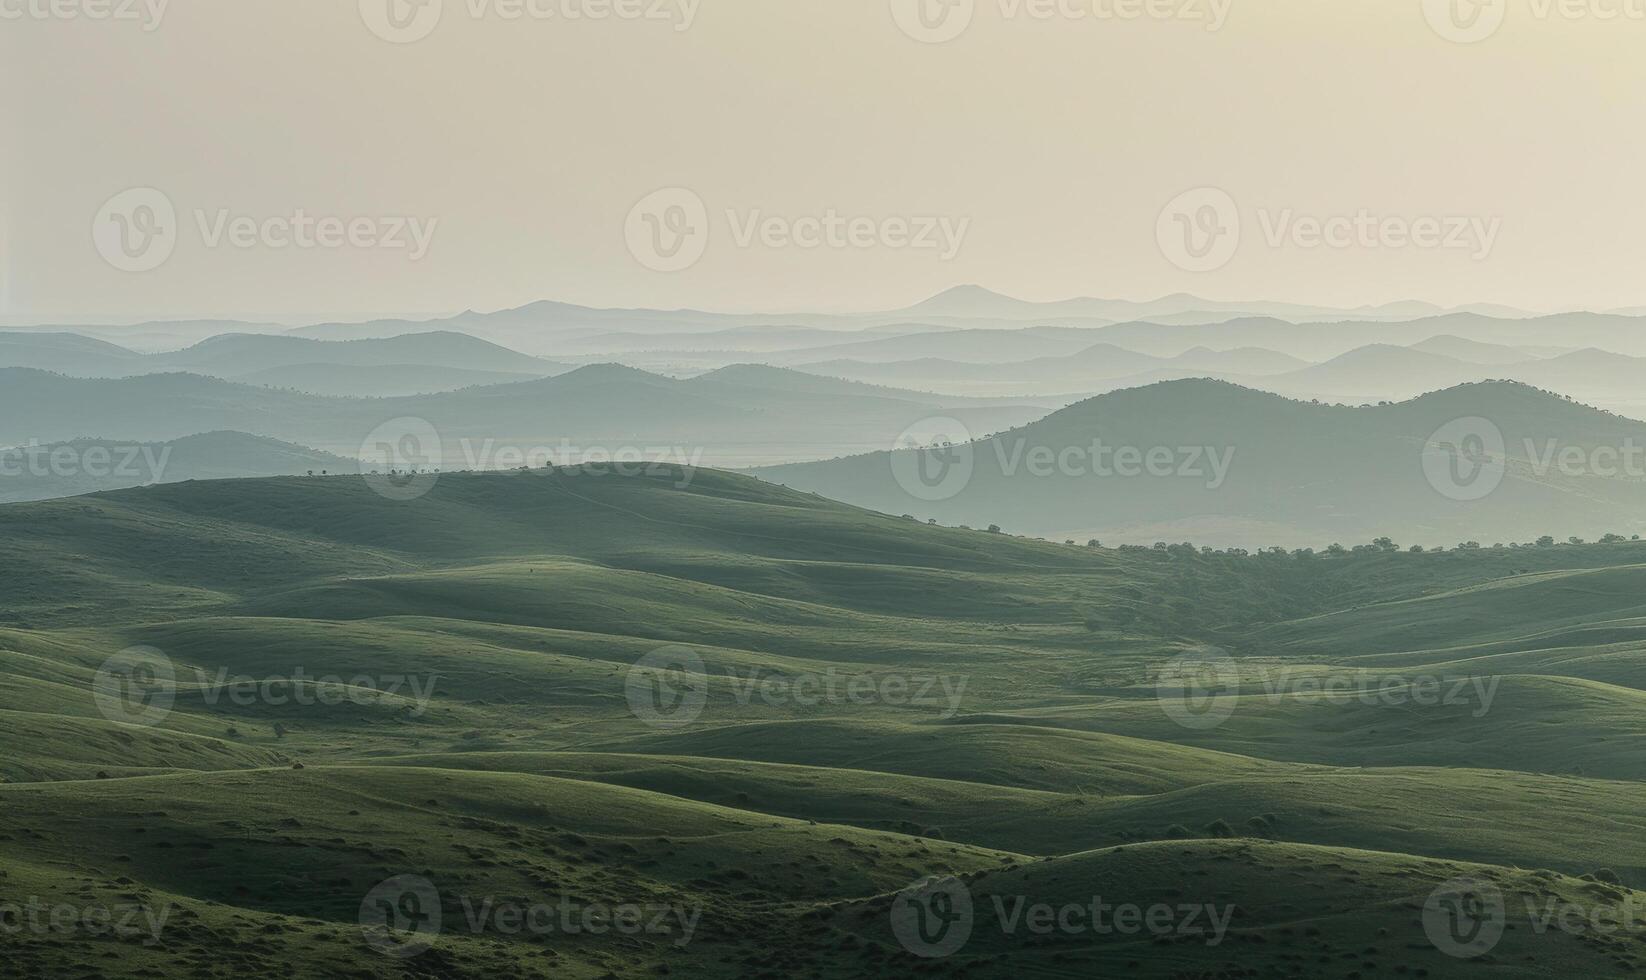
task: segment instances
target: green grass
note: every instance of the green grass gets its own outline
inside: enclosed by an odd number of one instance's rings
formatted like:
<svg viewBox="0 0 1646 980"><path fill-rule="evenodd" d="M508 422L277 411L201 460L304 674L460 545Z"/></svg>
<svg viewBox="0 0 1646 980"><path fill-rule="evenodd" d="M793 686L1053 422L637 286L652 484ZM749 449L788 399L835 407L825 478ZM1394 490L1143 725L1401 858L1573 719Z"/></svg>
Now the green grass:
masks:
<svg viewBox="0 0 1646 980"><path fill-rule="evenodd" d="M1638 544L1300 559L1091 549L912 523L711 470L626 478L563 472L445 476L425 499L387 502L353 478L201 482L0 508L0 898L176 908L158 943L75 934L10 933L2 967L24 976L645 976L1195 976L1626 976L1640 971L1646 922L1608 937L1531 928L1520 896L1611 909L1646 887L1646 670ZM888 931L892 897L926 875L961 875L983 908L1009 902L1219 903L1237 909L1226 943L987 930L947 961L913 958ZM565 898L598 905L646 903L700 910L702 926L684 947L654 934L523 934L462 926L464 902L553 903ZM1487 961L1440 954L1418 924L1428 892L1461 873L1497 881L1519 917ZM356 919L375 884L408 873L437 883L447 926L423 956L401 962L369 947ZM135 644L163 650L176 671L173 709L155 726L122 725L100 714L92 685L106 659ZM702 713L679 727L654 728L630 710L629 667L664 644L688 647L707 668ZM1155 686L1164 663L1212 647L1230 652L1240 695L1223 724L1198 730L1174 722ZM762 694L828 675L862 680L873 697L803 700ZM1323 682L1372 683L1385 697L1334 699L1308 693ZM1463 701L1412 702L1428 677Z"/></svg>

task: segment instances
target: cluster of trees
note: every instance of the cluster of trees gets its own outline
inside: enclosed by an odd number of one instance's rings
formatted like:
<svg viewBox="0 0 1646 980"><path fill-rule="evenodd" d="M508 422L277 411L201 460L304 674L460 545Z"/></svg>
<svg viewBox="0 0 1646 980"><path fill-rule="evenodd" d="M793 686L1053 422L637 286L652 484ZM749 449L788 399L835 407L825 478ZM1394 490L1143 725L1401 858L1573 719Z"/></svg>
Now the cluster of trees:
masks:
<svg viewBox="0 0 1646 980"><path fill-rule="evenodd" d="M1444 553L1448 550L1445 545L1435 546L1414 545L1404 548L1387 535L1369 543L1349 546L1334 542L1318 553L1312 548L1288 549L1281 546L1260 549L1254 553L1261 557L1288 557L1296 559L1312 559L1322 555L1333 558L1356 555L1397 553L1403 551L1411 554ZM1248 557L1255 554L1247 549L1235 547L1218 549L1208 546L1196 546L1189 542L1175 543L1157 541L1151 546L1119 544L1114 550L1121 552L1161 553L1175 557ZM1489 550L1548 548L1565 545L1577 546L1589 543L1581 537L1573 536L1560 543L1551 535L1545 535L1532 542L1494 543ZM1640 534L1626 536L1616 533L1607 533L1597 540L1601 544L1637 542L1642 539ZM1457 551L1488 550L1480 541L1459 542L1452 550ZM1104 547L1099 539L1093 538L1084 543L1086 548L1099 549ZM986 532L993 534L1005 533L999 525L990 524ZM1065 546L1077 546L1076 539L1065 539ZM918 521L913 515L904 514L903 520ZM936 526L939 522L933 517L925 523ZM973 530L968 525L959 525L960 530Z"/></svg>
<svg viewBox="0 0 1646 980"><path fill-rule="evenodd" d="M1357 555L1398 553L1402 551L1412 554L1443 553L1449 550L1444 546L1413 545L1404 549L1388 536L1376 538L1370 543L1347 547L1340 543L1333 543L1318 553L1312 548L1288 549L1278 546L1258 550L1255 554L1261 557L1288 557L1296 559L1313 559L1322 555L1334 558ZM1188 542L1173 544L1161 541L1150 547L1139 545L1120 545L1116 550L1123 552L1154 552L1176 557L1201 556L1250 557L1253 553L1243 548L1216 549L1209 546L1196 546ZM1583 545L1587 543L1583 538L1574 536L1558 543L1553 536L1544 535L1532 543L1497 543L1490 546L1490 550L1511 550ZM1600 544L1638 542L1642 537L1638 534L1627 536L1609 532L1598 540ZM1465 541L1456 545L1453 551L1478 551L1488 549L1478 541ZM1096 548L1102 545L1093 538L1086 546ZM1074 545L1075 541L1069 540L1065 544Z"/></svg>

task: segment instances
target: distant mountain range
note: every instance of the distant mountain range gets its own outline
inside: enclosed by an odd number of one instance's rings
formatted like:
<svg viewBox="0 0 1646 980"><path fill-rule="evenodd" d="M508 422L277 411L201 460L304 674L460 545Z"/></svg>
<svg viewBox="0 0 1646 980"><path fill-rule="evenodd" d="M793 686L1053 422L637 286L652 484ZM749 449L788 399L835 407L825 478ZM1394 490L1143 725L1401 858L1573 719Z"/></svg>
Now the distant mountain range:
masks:
<svg viewBox="0 0 1646 980"><path fill-rule="evenodd" d="M0 367L34 368L75 377L110 378L182 372L323 394L374 396L413 394L547 377L570 370L572 366L535 358L462 333L439 331L386 338L336 342L268 334L223 334L173 352L142 354L104 341L68 333L0 333Z"/></svg>
<svg viewBox="0 0 1646 980"><path fill-rule="evenodd" d="M329 364L306 364L277 367L238 375L235 379L247 384L286 389L318 395L338 397L392 397L443 392L464 388L513 383L563 373L572 367L543 363L553 370L532 372L502 372L412 364L361 366Z"/></svg>
<svg viewBox="0 0 1646 980"><path fill-rule="evenodd" d="M598 309L547 301L490 313L470 311L440 319L327 323L275 333L268 325L244 325L172 351L139 350L136 342L150 326L174 336L184 325L173 323L102 329L134 340L131 348L82 331L0 330L0 367L28 367L79 377L111 378L164 373L189 373L324 396L401 397L528 381L562 374L575 367L617 363L671 377L699 376L729 365L754 362L906 390L967 397L1055 400L1192 377L1212 377L1300 398L1350 402L1395 400L1462 383L1502 377L1555 388L1585 401L1626 412L1646 412L1646 398L1636 394L1631 357L1646 357L1646 318L1596 312L1534 316L1486 304L1448 311L1413 301L1346 311L1295 304L1213 301L1183 293L1145 302L1085 298L1035 304L975 286L960 286L904 309L865 314L725 314L688 310Z"/></svg>
<svg viewBox="0 0 1646 980"><path fill-rule="evenodd" d="M510 464L520 450L536 461L617 450L714 466L758 468L762 475L866 506L916 513L892 475L890 447L909 438L925 443L951 429L985 446L999 473L984 466L963 494L933 501L916 515L1050 535L1205 538L1211 543L1302 542L1411 529L1437 538L1524 535L1539 525L1555 528L1572 493L1584 495L1584 512L1621 530L1635 520L1631 481L1572 481L1511 462L1505 488L1463 513L1422 485L1423 441L1445 421L1435 406L1453 405L1457 416L1503 417L1544 439L1629 438L1638 424L1532 391L1544 388L1620 414L1646 414L1638 379L1646 365L1646 318L1591 312L1528 317L1491 306L1449 311L1408 303L1344 312L1289 304L1219 303L1181 294L1146 303L1092 299L1033 304L976 287L958 287L907 309L871 314L730 315L694 311L600 310L553 302L429 321L385 320L278 331L255 324L171 350L140 350L75 330L0 330L0 446L55 444L92 437L135 445L168 443L208 432L242 433L304 449L223 446L225 475L269 473L264 457L296 454L304 471L356 460L386 426L432 426L442 468L487 469ZM1215 491L1191 481L1010 479L1015 446L1043 447L1054 456L1099 439L1135 447L1236 450ZM148 324L166 337L211 325ZM1528 397L1546 408L1547 420L1523 406ZM173 447L207 453L213 443ZM983 439L1005 431L1010 445Z"/></svg>
<svg viewBox="0 0 1646 980"><path fill-rule="evenodd" d="M1317 362L1372 344L1409 346L1443 336L1508 347L1560 345L1566 349L1592 346L1625 353L1646 355L1646 319L1605 314L1575 313L1512 320L1473 313L1453 313L1405 321L1348 320L1296 323L1272 317L1245 317L1209 325L1175 326L1143 322L1120 323L1091 332L1093 340L1159 356L1173 356L1198 346L1219 349L1258 347Z"/></svg>
<svg viewBox="0 0 1646 980"><path fill-rule="evenodd" d="M1222 352L1198 347L1169 358L1143 354L1102 342L1087 348L1023 360L980 364L937 357L881 363L843 359L799 365L800 371L898 385L979 394L1063 391L1094 391L1109 387L1122 387L1164 379L1153 375L1187 377L1208 375L1251 376L1278 375L1311 367L1307 361L1260 348L1239 348Z"/></svg>
<svg viewBox="0 0 1646 980"><path fill-rule="evenodd" d="M187 370L219 376L236 376L262 369L318 364L353 366L429 365L469 370L538 374L566 368L461 333L440 331L351 341L331 342L294 336L228 335L214 337L181 351L152 356L148 359L168 370Z"/></svg>
<svg viewBox="0 0 1646 980"><path fill-rule="evenodd" d="M977 285L961 285L897 313L914 317L987 318L1006 320L1047 322L1065 318L1172 321L1178 323L1215 322L1239 315L1262 316L1301 321L1325 319L1402 320L1454 312L1472 312L1490 316L1519 317L1527 313L1507 307L1481 304L1451 310L1431 304L1411 301L1349 309L1273 302L1236 302L1218 301L1181 293L1141 302L1110 299L1082 298L1038 303L1013 298Z"/></svg>
<svg viewBox="0 0 1646 980"><path fill-rule="evenodd" d="M1251 340L1319 353L1335 350L1348 340L1383 335L1424 338L1406 346L1383 342L1363 344L1315 362L1265 346L1195 347L1172 354L1181 343L1166 343L1165 336L1185 328L1125 325L1088 332L1034 327L1021 332L1020 357L984 358L995 331L967 331L898 339L959 355L885 361L869 359L887 340L854 346L860 357L798 363L797 369L825 376L988 397L1104 392L1193 377L1210 377L1297 398L1358 404L1407 399L1426 392L1486 380L1513 380L1568 394L1585 402L1633 416L1646 412L1646 395L1638 384L1646 359L1589 346L1578 350L1512 341L1537 339L1517 324L1503 344L1449 334L1424 335L1437 326L1468 327L1471 322L1451 317L1412 324L1295 325L1269 321L1244 321L1188 331L1194 339ZM1642 341L1631 334L1641 323L1587 318L1558 329L1543 340L1603 336L1609 344L1641 348ZM1130 347L1106 341L1049 354L1042 351L1088 340L1094 335L1129 340ZM1507 330L1501 321L1484 321L1483 333ZM1136 347L1150 347L1166 353L1140 353Z"/></svg>
<svg viewBox="0 0 1646 980"><path fill-rule="evenodd" d="M1406 347L1379 344L1358 348L1320 364L1266 377L1217 371L1206 373L1293 397L1357 404L1410 398L1423 393L1485 380L1516 381L1569 395L1577 400L1628 415L1638 415L1646 402L1638 379L1646 372L1646 359L1589 348L1536 359L1522 354L1519 360L1507 361L1512 349L1437 337L1438 342ZM1448 347L1472 355L1485 354L1489 359L1483 363L1435 352Z"/></svg>
<svg viewBox="0 0 1646 980"><path fill-rule="evenodd" d="M1480 304L1449 311L1428 303L1406 302L1350 309L1259 301L1228 302L1178 294L1147 301L1082 298L1045 303L1021 300L974 285L959 286L903 309L866 313L778 313L734 314L692 310L608 309L544 300L520 307L490 312L466 311L447 317L328 322L293 328L271 323L236 320L158 321L133 325L5 326L0 332L15 330L69 332L148 352L174 349L222 334L281 334L327 340L353 340L442 331L462 333L533 354L612 353L648 344L644 338L674 335L686 340L683 349L699 348L711 334L728 334L732 342L711 344L716 349L757 352L772 342L773 328L838 332L881 331L904 333L940 328L1014 328L1031 325L1091 327L1136 320L1178 325L1218 323L1247 315L1295 321L1342 320L1394 321L1458 311L1511 318L1528 314L1505 307Z"/></svg>
<svg viewBox="0 0 1646 980"><path fill-rule="evenodd" d="M56 442L88 435L139 441L166 441L212 429L243 431L320 448L355 459L366 437L384 423L403 418L427 420L443 437L445 467L489 468L482 457L497 447L700 451L702 463L747 465L823 457L891 446L906 427L937 412L960 417L983 432L1013 427L1046 414L1046 400L988 401L901 391L759 366L739 366L682 381L616 365L594 365L549 378L423 395L380 398L324 397L182 373L88 380L21 368L0 368L0 445Z"/></svg>
<svg viewBox="0 0 1646 980"><path fill-rule="evenodd" d="M1646 426L1515 383L1462 386L1391 406L1354 408L1304 403L1218 381L1189 380L1121 391L1084 401L1027 426L986 439L958 439L964 450L907 450L756 470L763 479L893 514L1044 536L1094 537L1115 543L1191 540L1198 544L1316 546L1336 539L1350 545L1382 535L1401 536L1406 544L1454 545L1460 541L1527 541L1545 533L1593 535L1646 530ZM1433 437L1449 425L1461 452L1478 452L1455 459ZM1482 499L1463 500L1496 473L1502 480ZM1635 471L1624 472L1620 460L1631 446L1639 447ZM1563 452L1583 457L1577 467L1557 465ZM1447 483L1455 465L1461 490ZM1477 428L1487 436L1480 444L1470 437ZM1456 419L1490 419L1485 427Z"/></svg>

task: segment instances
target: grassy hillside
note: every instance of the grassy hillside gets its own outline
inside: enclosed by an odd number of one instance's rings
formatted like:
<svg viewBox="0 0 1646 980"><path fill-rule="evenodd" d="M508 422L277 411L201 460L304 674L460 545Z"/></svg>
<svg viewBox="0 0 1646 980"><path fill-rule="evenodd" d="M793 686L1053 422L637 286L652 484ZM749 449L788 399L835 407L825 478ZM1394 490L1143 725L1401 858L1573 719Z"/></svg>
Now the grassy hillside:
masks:
<svg viewBox="0 0 1646 980"><path fill-rule="evenodd" d="M1636 620L1646 545L1632 542L1419 554L1385 551L1303 557L1084 547L918 523L715 470L623 476L559 468L512 474L445 474L418 500L388 501L354 475L179 483L0 508L0 922L12 923L6 965L24 976L273 973L295 976L1250 976L1630 976L1644 966L1646 678ZM32 928L27 901L79 910L72 929ZM134 928L94 934L83 914L103 909ZM930 955L962 921L968 935L945 956ZM1502 915L1475 926L1479 890ZM1465 950L1449 938L1453 927L1485 939Z"/></svg>

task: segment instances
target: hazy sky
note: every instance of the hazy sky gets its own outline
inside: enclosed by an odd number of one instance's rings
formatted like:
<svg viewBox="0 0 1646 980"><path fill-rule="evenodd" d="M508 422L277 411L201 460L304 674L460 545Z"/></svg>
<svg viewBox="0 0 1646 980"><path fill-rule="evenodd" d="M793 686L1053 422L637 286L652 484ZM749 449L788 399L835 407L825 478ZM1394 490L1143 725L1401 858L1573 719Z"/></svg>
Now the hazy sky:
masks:
<svg viewBox="0 0 1646 980"><path fill-rule="evenodd" d="M417 312L499 308L548 297L589 304L760 310L893 308L964 281L1039 300L1081 295L1145 298L1171 292L1349 305L1409 298L1553 308L1645 305L1646 1L1304 0L946 0L898 0L531 0L300 0L0 0L5 249L1 315L36 317ZM146 197L116 194L153 187L175 211L174 223ZM88 19L107 8L136 19Z"/></svg>

